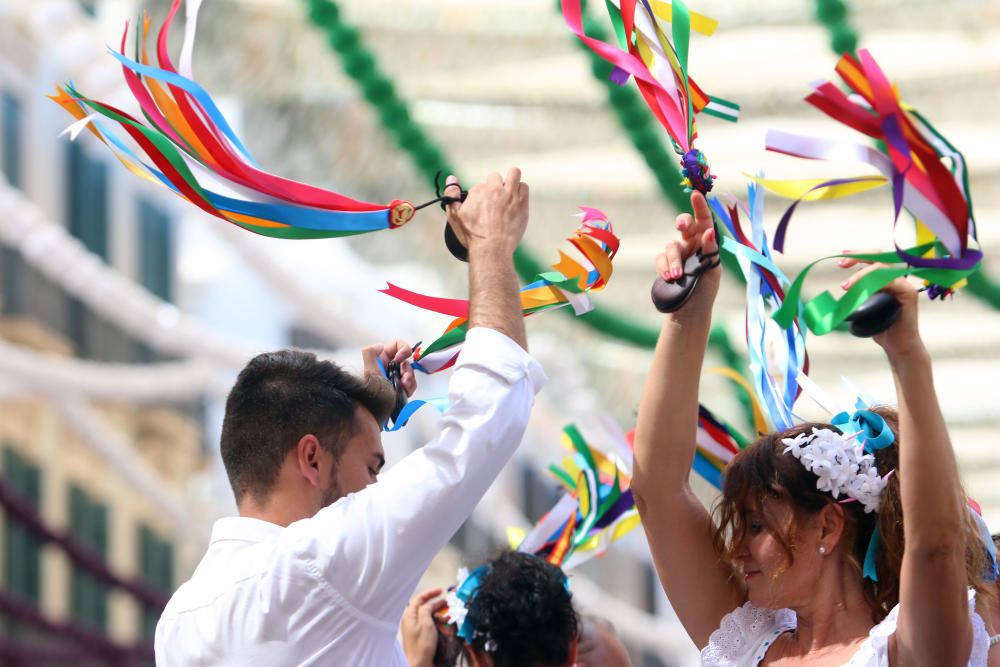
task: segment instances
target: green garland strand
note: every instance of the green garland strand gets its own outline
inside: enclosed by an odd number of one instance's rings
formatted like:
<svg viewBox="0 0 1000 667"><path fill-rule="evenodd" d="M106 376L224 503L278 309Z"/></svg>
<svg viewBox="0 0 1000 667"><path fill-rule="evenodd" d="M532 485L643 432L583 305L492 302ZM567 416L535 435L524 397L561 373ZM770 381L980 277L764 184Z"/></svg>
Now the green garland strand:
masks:
<svg viewBox="0 0 1000 667"><path fill-rule="evenodd" d="M859 41L859 35L849 20L850 12L845 0L816 0L815 15L817 19L829 32L830 45L834 53L839 56L844 53L856 54Z"/></svg>
<svg viewBox="0 0 1000 667"><path fill-rule="evenodd" d="M435 173L455 173L442 152L412 118L408 106L398 95L393 84L380 69L374 56L363 44L359 31L342 20L339 9L332 0L307 0L310 20L325 33L328 44L338 55L344 72L355 81L367 101L377 111L382 125L399 147L408 154L421 174L433 185ZM663 148L646 110L633 92L609 82L608 93L619 119L630 130L630 137L656 175L662 192L679 208L687 208L686 196L679 187L680 175L672 157ZM641 322L629 316L603 306L577 319L596 331L622 342L649 349L655 347L659 332L658 328ZM737 369L745 367L745 361L733 345L724 329L717 327L711 331L709 344L722 358L725 364ZM523 279L531 279L547 268L523 246L517 249L514 256L516 270ZM748 422L753 423L749 399L741 394L741 399ZM606 80L611 71L609 65L602 78Z"/></svg>

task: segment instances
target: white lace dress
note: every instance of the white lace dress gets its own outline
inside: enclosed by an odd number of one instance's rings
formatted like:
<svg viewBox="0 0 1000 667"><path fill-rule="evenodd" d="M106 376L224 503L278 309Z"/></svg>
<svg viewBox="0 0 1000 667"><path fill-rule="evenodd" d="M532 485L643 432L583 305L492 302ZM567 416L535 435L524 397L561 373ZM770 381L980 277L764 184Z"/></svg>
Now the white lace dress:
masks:
<svg viewBox="0 0 1000 667"><path fill-rule="evenodd" d="M796 614L789 609L769 610L756 607L747 602L724 617L718 630L712 633L708 644L701 652L701 667L756 667L762 661L771 645L782 633L794 630L796 626ZM889 638L895 632L899 610L898 604L882 622L873 627L867 638L845 667L889 667L888 654ZM975 611L975 592L969 590L969 611L973 629L973 647L967 667L986 667L989 648L989 637L982 619Z"/></svg>

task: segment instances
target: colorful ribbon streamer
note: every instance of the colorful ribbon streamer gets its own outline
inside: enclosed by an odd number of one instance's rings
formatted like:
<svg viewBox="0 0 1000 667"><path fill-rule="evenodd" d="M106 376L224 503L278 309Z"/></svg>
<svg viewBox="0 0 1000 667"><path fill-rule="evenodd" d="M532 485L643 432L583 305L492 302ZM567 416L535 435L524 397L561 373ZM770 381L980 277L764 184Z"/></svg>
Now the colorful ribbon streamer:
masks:
<svg viewBox="0 0 1000 667"><path fill-rule="evenodd" d="M879 147L840 142L772 130L767 133L767 150L809 159L855 161L874 167L882 176L861 176L819 181L757 181L781 196L796 199L782 217L775 235L774 249L783 251L786 232L795 209L802 201L846 196L888 183L892 186L894 213L894 229L903 208L914 217L917 227L917 248L903 248L894 242L896 253L877 261L930 272L924 275L932 298L948 294L979 266L983 253L969 244L977 239L965 160L961 153L917 111L903 102L869 52L861 50L858 59L844 54L835 69L850 90L847 94L829 81L817 83L806 100L837 121L879 142ZM825 333L844 319L814 312L807 320L815 333ZM834 308L831 297L812 307ZM823 322L822 331L812 328L817 319ZM838 312L847 315L853 311L839 308ZM849 299L856 306L864 300Z"/></svg>
<svg viewBox="0 0 1000 667"><path fill-rule="evenodd" d="M757 429L759 434L789 428L794 424L793 406L800 392L798 377L810 370L806 348L806 326L796 318L793 326L781 330L771 323L771 314L781 308L786 300L785 288L791 283L774 262L763 226L764 194L754 182L747 187L748 205L743 211L750 221L750 236L744 232L740 219L740 208L737 203L726 208L715 196L708 199L717 219L722 221L728 234L723 238L722 251L734 256L747 284L746 335L750 370L753 384L749 392L761 402L767 422Z"/></svg>
<svg viewBox="0 0 1000 667"><path fill-rule="evenodd" d="M738 119L739 105L705 94L688 75L690 36L692 29L710 35L718 24L714 20L691 12L682 0L673 0L672 4L659 0L608 0L607 7L620 44L620 48L586 35L583 25L581 0L562 0L563 17L570 29L583 43L613 66L611 80L622 86L632 77L651 111L667 132L681 158L682 171L686 188L706 193L712 189L714 177L703 154L692 145L697 135L695 114L701 112L734 121ZM669 34L663 26L669 23L671 27Z"/></svg>
<svg viewBox="0 0 1000 667"><path fill-rule="evenodd" d="M888 266L876 269L856 282L838 301L827 290L801 305L801 315L810 331L818 335L829 333L841 323L870 297L895 279L907 276L922 278L930 284L939 285L952 285L966 278L979 268L978 260L972 267L951 269L937 268L915 268L900 260L900 255L894 251L878 253L850 253L833 255L816 260L801 271L787 291L785 302L772 316L782 327L789 327L800 314L800 299L804 281L811 269L821 261L839 258L853 258L861 261L887 264ZM939 242L920 245L907 249L905 254L918 256L936 250L942 254L947 252Z"/></svg>
<svg viewBox="0 0 1000 667"><path fill-rule="evenodd" d="M597 209L582 207L582 224L568 240L583 256L579 262L560 251L560 260L552 267L553 271L541 273L532 282L521 289L520 296L525 317L538 312L571 305L578 316L590 311L593 306L588 296L590 292L602 289L610 279L613 271L612 261L619 247L619 240L605 214ZM420 308L457 318L448 326L444 334L425 348L418 348L414 355L414 368L425 373L435 373L450 367L455 363L468 329L469 304L467 300L431 297L407 290L390 283L383 293Z"/></svg>
<svg viewBox="0 0 1000 667"><path fill-rule="evenodd" d="M558 465L550 465L550 471L565 491L553 508L543 516L527 535L518 530L508 530L511 547L544 558L568 571L592 558L602 556L611 545L639 525L640 521L630 489L630 470L634 431L617 436L624 442L614 443L624 456L607 453L590 444L573 424L563 430L562 441L571 453ZM722 473L729 462L747 444L747 440L703 406L699 406L696 454L692 469L717 488L721 486ZM608 432L622 433L616 428Z"/></svg>
<svg viewBox="0 0 1000 667"><path fill-rule="evenodd" d="M630 476L627 465L622 459L605 453L588 443L575 425L568 425L563 432L563 443L572 453L562 461L561 466L550 466L550 471L564 488L565 493L551 510L539 520L534 529L526 536L514 531L509 532L512 548L538 556L567 571L592 558L602 556L612 544L639 525L639 516L629 488Z"/></svg>
<svg viewBox="0 0 1000 667"><path fill-rule="evenodd" d="M719 418L703 405L699 405L699 412L696 436L696 452L692 467L695 472L715 488L721 489L724 470L735 455L749 444L748 439Z"/></svg>
<svg viewBox="0 0 1000 667"><path fill-rule="evenodd" d="M68 83L51 98L79 120L67 130L74 139L85 127L101 140L131 173L165 187L206 212L255 233L277 238L298 239L338 237L396 228L413 218L416 209L409 201L397 200L384 205L356 200L337 193L285 178L263 171L238 138L209 94L192 79L190 62L200 0L188 0L187 28L178 71L174 66L167 50L169 29L182 1L175 0L157 36L157 66L151 64L147 48L151 20L144 16L141 31L135 34L135 59L128 58L125 51L129 28L127 23L119 52L109 51L121 63L126 83L142 110L146 123L108 104L88 98ZM123 138L111 128L118 126L151 162L141 159Z"/></svg>

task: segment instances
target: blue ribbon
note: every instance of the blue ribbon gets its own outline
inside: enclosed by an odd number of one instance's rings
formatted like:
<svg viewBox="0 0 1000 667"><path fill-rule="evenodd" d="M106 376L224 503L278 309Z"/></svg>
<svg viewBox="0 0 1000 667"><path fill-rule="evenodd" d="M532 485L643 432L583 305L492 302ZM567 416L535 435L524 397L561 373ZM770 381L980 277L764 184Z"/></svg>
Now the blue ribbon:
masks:
<svg viewBox="0 0 1000 667"><path fill-rule="evenodd" d="M869 541L863 566L863 574L865 578L875 582L878 582L876 563L876 558L877 550L881 540L877 524L876 525Z"/></svg>
<svg viewBox="0 0 1000 667"><path fill-rule="evenodd" d="M440 412L444 412L449 406L449 402L447 398L433 398L425 400L413 400L406 403L391 426L388 418L382 425L383 432L395 432L406 426L409 420L418 410L426 405L429 405L435 408ZM377 358L376 360L383 376L388 379L387 371L381 359Z"/></svg>
<svg viewBox="0 0 1000 667"><path fill-rule="evenodd" d="M479 567L472 571L469 575L456 590L456 595L465 605L467 612L466 616L461 626L457 632L457 636L464 640L467 644L471 644L474 638L475 629L470 617L469 611L473 600L484 577L490 572L491 568L488 564Z"/></svg>
<svg viewBox="0 0 1000 667"><path fill-rule="evenodd" d="M997 581L1000 570L1000 565L998 565L996 547L989 529L981 515L970 506L969 510L973 517L979 530L980 537L989 560L987 571L983 573L985 581L992 582Z"/></svg>
<svg viewBox="0 0 1000 667"><path fill-rule="evenodd" d="M696 451L692 466L693 470L709 483L717 489L721 490L723 478L723 473L716 468L710 461L699 452Z"/></svg>
<svg viewBox="0 0 1000 667"><path fill-rule="evenodd" d="M244 146L206 90L194 81L179 74L137 62L108 47L109 53L123 65L140 76L145 76L183 89L197 101L211 121L249 162L254 168L261 168Z"/></svg>
<svg viewBox="0 0 1000 667"><path fill-rule="evenodd" d="M773 274L781 284L789 284L788 278L775 264L763 226L764 192L752 182L747 188L750 231L750 242L760 248L759 252L736 241L737 231L735 221L722 203L715 197L708 199L715 215L726 226L731 236L722 237L721 250L737 257L747 282L747 330L749 363L752 376L751 383L773 428L779 430L790 428L795 422L792 410L799 388L798 377L804 365L805 353L805 327L791 327L782 333L784 358L782 364L780 380L771 370L765 345L769 308L781 307L781 299L765 280L768 273Z"/></svg>
<svg viewBox="0 0 1000 667"><path fill-rule="evenodd" d="M864 451L874 454L878 450L889 446L895 441L896 437L894 433L883 418L876 413L866 410L860 409L851 414L842 411L831 419L831 424L836 426L848 435L856 433L861 433L864 439Z"/></svg>

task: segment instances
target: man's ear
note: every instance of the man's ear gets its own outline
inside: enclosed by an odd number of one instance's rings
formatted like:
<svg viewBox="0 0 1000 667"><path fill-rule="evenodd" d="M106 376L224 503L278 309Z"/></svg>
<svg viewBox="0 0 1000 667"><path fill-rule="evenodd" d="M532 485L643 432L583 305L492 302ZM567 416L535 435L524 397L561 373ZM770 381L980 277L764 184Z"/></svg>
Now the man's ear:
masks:
<svg viewBox="0 0 1000 667"><path fill-rule="evenodd" d="M319 468L320 462L320 452L321 446L315 435L311 434L306 434L300 438L296 445L294 452L295 460L298 471L309 483L318 488L321 486L320 472Z"/></svg>

